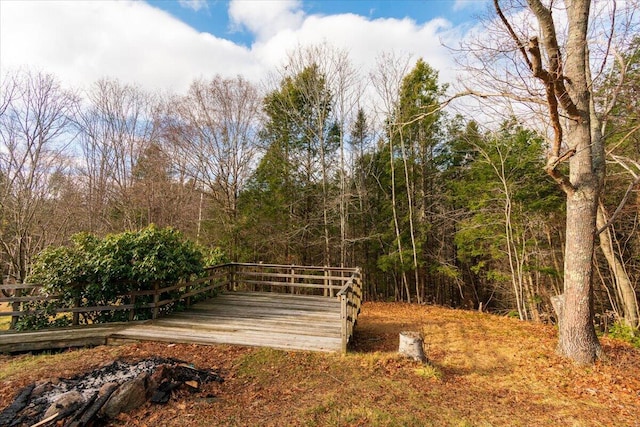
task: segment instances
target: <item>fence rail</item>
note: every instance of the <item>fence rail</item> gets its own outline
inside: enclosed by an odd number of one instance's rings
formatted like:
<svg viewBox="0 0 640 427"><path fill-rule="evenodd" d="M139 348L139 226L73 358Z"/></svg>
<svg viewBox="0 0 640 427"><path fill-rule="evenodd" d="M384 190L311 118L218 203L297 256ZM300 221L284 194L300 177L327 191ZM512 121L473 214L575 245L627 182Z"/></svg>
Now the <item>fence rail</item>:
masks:
<svg viewBox="0 0 640 427"><path fill-rule="evenodd" d="M161 287L157 284L153 289L129 292L118 297L118 304L99 306L85 306L81 300L76 301L71 306L55 308L52 313L59 314L72 314L72 325L80 325L80 315L106 311L128 311L128 319L133 321L140 310L151 310L151 317L154 319L160 316L162 308L181 301L189 308L193 299L210 296L218 290L287 293L303 295L318 295L330 298L339 298L341 302L342 347L344 352L353 334L353 330L362 304L362 282L360 268L350 268L288 265L271 264L230 263L207 268L206 276L187 282L181 282L171 286ZM20 317L39 312L29 307L29 303L60 300L60 296L45 294L43 285L33 284L0 285L0 303L9 303L10 311L0 311L0 316L12 316L11 328L14 328Z"/></svg>

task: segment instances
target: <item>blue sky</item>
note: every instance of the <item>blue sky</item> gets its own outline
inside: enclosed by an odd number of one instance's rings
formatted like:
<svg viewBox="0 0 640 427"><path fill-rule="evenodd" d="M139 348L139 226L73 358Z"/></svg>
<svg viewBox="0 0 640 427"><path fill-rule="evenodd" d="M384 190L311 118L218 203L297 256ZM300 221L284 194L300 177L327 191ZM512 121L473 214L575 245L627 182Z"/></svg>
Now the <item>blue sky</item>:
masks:
<svg viewBox="0 0 640 427"><path fill-rule="evenodd" d="M327 44L347 52L354 67L366 76L382 53L394 52L415 59L422 57L440 72L441 80L451 81L457 76L451 52L442 45L455 46L475 23L475 16L486 11L489 0L383 0L379 1L295 0L55 0L0 0L0 74L21 66L53 73L67 86L83 89L103 77L114 78L152 90L183 93L192 81L199 78L242 76L257 83L284 65L290 52L310 45Z"/></svg>
<svg viewBox="0 0 640 427"><path fill-rule="evenodd" d="M394 0L378 1L356 0L312 0L301 2L302 9L308 14L332 15L349 13L359 15L369 19L390 18L402 19L409 18L420 24L439 17L447 19L455 26L473 20L476 14L484 10L485 0ZM234 42L248 46L254 41L254 36L248 31L233 25L230 21L228 11L230 1L216 0L175 1L169 0L147 0L148 3L167 12L201 32L208 32L216 36L228 39ZM257 3L265 0L244 0L245 3Z"/></svg>

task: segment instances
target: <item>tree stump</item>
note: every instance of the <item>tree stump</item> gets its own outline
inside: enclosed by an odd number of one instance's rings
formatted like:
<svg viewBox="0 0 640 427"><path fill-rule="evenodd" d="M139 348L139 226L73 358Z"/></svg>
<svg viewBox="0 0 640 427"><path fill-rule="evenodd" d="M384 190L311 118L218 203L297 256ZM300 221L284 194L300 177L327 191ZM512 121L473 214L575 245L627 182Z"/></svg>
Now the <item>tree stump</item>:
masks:
<svg viewBox="0 0 640 427"><path fill-rule="evenodd" d="M561 294L556 296L552 296L551 299L552 306L556 314L558 329L562 329L561 323L563 319L564 313L565 294Z"/></svg>
<svg viewBox="0 0 640 427"><path fill-rule="evenodd" d="M427 361L427 359L424 353L423 344L423 338L421 333L413 331L402 331L399 336L399 353L404 356L423 363Z"/></svg>

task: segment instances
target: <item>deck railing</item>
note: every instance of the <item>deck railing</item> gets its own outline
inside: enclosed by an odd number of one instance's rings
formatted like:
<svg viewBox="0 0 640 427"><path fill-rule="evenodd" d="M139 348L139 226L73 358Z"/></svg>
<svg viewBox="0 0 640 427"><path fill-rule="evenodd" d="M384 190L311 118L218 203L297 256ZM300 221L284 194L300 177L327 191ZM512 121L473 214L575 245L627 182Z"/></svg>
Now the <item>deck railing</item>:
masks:
<svg viewBox="0 0 640 427"><path fill-rule="evenodd" d="M59 315L72 314L71 324L75 326L80 324L80 315L101 312L128 311L128 320L134 320L141 310L150 310L151 318L155 319L159 316L162 309L168 305L183 301L187 307L191 305L193 298L212 296L216 290L228 286L227 276L212 268L208 268L206 276L187 282L182 281L174 285L162 287L157 283L153 289L128 292L114 299L119 302L113 304L97 306L88 306L81 300L76 300L67 306L60 304L49 313ZM6 284L0 286L0 303L8 303L11 311L0 311L0 317L11 316L10 328L13 329L21 317L45 311L44 309L32 309L28 303L42 303L60 300L60 295L47 293L44 286L40 284ZM140 302L146 300L151 302Z"/></svg>
<svg viewBox="0 0 640 427"><path fill-rule="evenodd" d="M353 333L361 307L363 294L361 273L358 267L352 275L350 279L337 294L341 301L341 321L342 329L341 333L342 341L342 351L346 352L348 344L353 335Z"/></svg>
<svg viewBox="0 0 640 427"><path fill-rule="evenodd" d="M272 292L305 295L320 295L329 298L339 298L341 303L342 348L345 352L352 335L362 303L362 280L359 268L352 268L243 263L230 263L207 268L207 276L188 282L182 282L171 286L127 293L118 298L119 303L110 305L89 307L77 300L71 307L56 307L54 314L72 314L72 325L80 324L80 315L106 311L128 311L128 320L134 320L139 310L151 310L151 318L157 318L161 313L162 307L182 301L187 307L191 305L193 299L209 296L219 290ZM35 284L12 284L0 286L0 303L9 303L10 311L0 311L0 316L12 316L11 327L13 327L21 317L35 312L24 303L60 300L60 296L45 294L43 286Z"/></svg>
<svg viewBox="0 0 640 427"><path fill-rule="evenodd" d="M296 294L320 295L330 298L339 298L341 303L341 329L342 351L346 352L347 346L353 335L354 328L361 308L363 294L361 272L359 268L324 267L268 264L232 263L214 267L218 269L227 269L229 278L228 285L229 289L255 291L284 292Z"/></svg>
<svg viewBox="0 0 640 427"><path fill-rule="evenodd" d="M322 295L332 297L336 295L351 278L357 269L353 268L306 266L270 264L240 263L230 263L211 268L216 269L227 269L229 276L229 285L232 290L243 290L277 292L286 292L296 294Z"/></svg>

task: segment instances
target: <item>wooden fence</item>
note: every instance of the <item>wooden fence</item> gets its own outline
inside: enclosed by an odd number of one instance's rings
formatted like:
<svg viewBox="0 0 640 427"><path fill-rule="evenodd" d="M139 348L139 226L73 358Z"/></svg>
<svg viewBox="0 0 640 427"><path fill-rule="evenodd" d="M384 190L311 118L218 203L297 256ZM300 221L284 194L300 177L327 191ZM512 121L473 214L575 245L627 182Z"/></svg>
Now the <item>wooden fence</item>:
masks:
<svg viewBox="0 0 640 427"><path fill-rule="evenodd" d="M341 302L342 347L344 352L352 335L362 303L362 284L360 268L325 267L267 264L229 263L208 268L206 276L189 282L182 282L171 286L149 290L131 292L120 296L117 304L101 306L88 306L79 300L68 307L56 307L53 312L60 315L71 314L73 325L80 325L80 315L107 311L128 311L128 319L133 321L141 310L150 310L153 320L161 314L162 308L182 301L188 308L194 299L199 299L211 296L218 290L287 293L303 295L316 295L332 298L339 298ZM36 313L25 303L55 301L61 296L46 294L42 285L32 284L13 284L0 286L0 303L9 303L11 311L0 311L0 316L11 316L12 329L22 316Z"/></svg>

